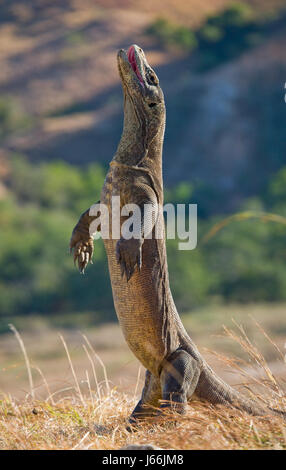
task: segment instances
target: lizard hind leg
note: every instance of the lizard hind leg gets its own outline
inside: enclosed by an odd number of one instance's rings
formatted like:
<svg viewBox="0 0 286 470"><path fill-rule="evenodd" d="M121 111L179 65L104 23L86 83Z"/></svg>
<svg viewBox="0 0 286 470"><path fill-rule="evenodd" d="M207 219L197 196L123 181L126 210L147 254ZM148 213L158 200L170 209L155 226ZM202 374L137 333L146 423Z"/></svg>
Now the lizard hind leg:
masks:
<svg viewBox="0 0 286 470"><path fill-rule="evenodd" d="M192 357L189 353L182 349L176 349L163 363L163 367L160 375L160 379L162 390L162 397L163 401L160 407L163 408L169 408L180 414L185 414L186 412L188 399L193 395L197 386L200 375L201 369L197 360Z"/></svg>
<svg viewBox="0 0 286 470"><path fill-rule="evenodd" d="M158 414L158 410L160 405L159 401L162 395L161 388L160 380L152 374L147 369L145 377L145 382L141 397L141 398L134 409L129 419L129 424L137 424L138 420L150 417L154 417Z"/></svg>

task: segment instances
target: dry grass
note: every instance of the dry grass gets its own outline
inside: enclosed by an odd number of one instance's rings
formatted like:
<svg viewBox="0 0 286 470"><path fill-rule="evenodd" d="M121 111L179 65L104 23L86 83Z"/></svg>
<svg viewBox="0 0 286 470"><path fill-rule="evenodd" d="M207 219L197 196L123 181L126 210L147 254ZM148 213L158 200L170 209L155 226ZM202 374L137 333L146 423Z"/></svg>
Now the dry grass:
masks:
<svg viewBox="0 0 286 470"><path fill-rule="evenodd" d="M128 444L142 444L151 443L165 449L286 449L286 427L279 418L254 418L237 411L211 407L206 404L194 403L186 416L178 418L176 425L167 417L163 422L154 424L150 422L139 427L136 432L126 432L126 419L134 404L133 400L121 393L113 390L100 401L96 400L93 404L88 398L84 406L74 399L66 399L53 405L46 402L38 402L17 404L10 399L3 399L0 405L1 420L0 425L0 449L7 449L118 449Z"/></svg>
<svg viewBox="0 0 286 470"><path fill-rule="evenodd" d="M104 380L99 383L95 370L95 361L101 360L85 337L85 350L90 370L86 370L85 385L76 376L68 346L62 336L67 359L73 375L74 385L66 390L59 390L55 393L51 394L43 373L40 371L47 390L47 399L40 401L34 398L36 394L31 379L32 372L29 360L24 356L31 389L24 401L18 402L11 397L5 396L0 402L0 449L118 449L128 444L142 444L151 443L163 449L286 449L286 423L279 417L252 417L240 411L193 401L189 407L187 415L176 418L176 424L172 415L168 414L163 418L146 422L132 432L126 431L126 420L136 402L140 372L132 393L118 392L115 387L111 388L104 364L99 362L104 371ZM245 386L249 393L257 399L276 408L286 409L286 398L283 388L283 380L279 382L256 347L252 345L241 326L236 325L235 329L226 328L226 333L231 340L239 344L244 349L251 361L260 371L259 379L253 379L240 361L232 360L220 355L220 360L240 372ZM258 326L263 336L279 354L281 365L285 370L285 358L283 354L264 331ZM22 350L26 354L24 343L17 331L13 328Z"/></svg>

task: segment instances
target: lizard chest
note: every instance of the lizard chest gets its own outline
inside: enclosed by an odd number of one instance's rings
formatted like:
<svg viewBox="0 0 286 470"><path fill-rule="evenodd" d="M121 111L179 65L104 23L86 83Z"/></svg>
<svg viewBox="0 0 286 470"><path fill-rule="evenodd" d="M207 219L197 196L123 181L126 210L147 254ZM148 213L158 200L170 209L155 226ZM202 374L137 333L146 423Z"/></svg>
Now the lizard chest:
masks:
<svg viewBox="0 0 286 470"><path fill-rule="evenodd" d="M127 203L132 203L136 189L135 189L138 184L142 183L146 183L146 179L145 175L141 175L139 171L135 172L131 169L112 166L109 170L106 176L102 190L101 197L101 203L106 204L110 210L113 201L112 197L120 197L120 210Z"/></svg>

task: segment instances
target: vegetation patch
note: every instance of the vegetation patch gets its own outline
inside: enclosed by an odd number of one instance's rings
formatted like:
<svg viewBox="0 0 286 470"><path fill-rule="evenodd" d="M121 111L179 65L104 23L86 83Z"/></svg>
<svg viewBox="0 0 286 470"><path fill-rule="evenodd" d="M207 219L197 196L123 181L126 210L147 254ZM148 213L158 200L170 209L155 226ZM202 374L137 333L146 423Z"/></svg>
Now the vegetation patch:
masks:
<svg viewBox="0 0 286 470"><path fill-rule="evenodd" d="M81 312L87 314L96 310L94 317L95 322L115 319L106 258L102 240L95 240L95 263L87 268L85 276L80 276L74 266L68 249L71 233L81 213L98 200L105 175L105 169L97 164L79 168L63 162L32 164L22 156L11 157L9 174L5 182L8 189L0 202L0 221L3 228L0 235L0 328L5 330L11 316L26 314L67 314L67 323L70 314ZM260 197L246 201L242 207L241 211L255 211L256 218L234 218L204 244L204 237L216 223L221 223L225 215L207 216L199 210L209 199L208 191L204 192L200 186L183 182L172 188L166 188L165 202L190 204L199 201L198 244L197 249L187 252L178 250L178 240L167 240L168 260L172 290L179 309L184 312L213 301L244 303L258 301L286 301L285 242L286 225L265 219L264 213L280 214L281 219L286 216L286 171L284 167L270 179L266 189Z"/></svg>
<svg viewBox="0 0 286 470"><path fill-rule="evenodd" d="M259 44L268 37L279 29L284 28L285 16L285 10L278 10L274 16L273 11L264 12L262 16L248 4L240 2L234 2L221 11L206 18L202 25L195 30L179 25L174 24L164 18L159 18L147 28L146 33L154 38L163 47L168 48L172 47L187 53L193 53L197 63L197 67L199 71L203 71L212 68L237 57L245 51Z"/></svg>

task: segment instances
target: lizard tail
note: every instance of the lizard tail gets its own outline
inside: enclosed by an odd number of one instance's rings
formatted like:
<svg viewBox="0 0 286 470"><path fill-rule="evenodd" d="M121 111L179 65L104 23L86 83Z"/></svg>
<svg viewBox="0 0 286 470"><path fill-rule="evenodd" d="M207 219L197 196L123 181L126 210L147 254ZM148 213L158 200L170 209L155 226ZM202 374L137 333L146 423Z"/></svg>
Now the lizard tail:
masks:
<svg viewBox="0 0 286 470"><path fill-rule="evenodd" d="M232 388L216 375L214 371L207 365L204 366L202 370L196 390L196 396L213 404L231 405L235 408L245 411L251 415L260 416L266 416L272 414L281 416L286 420L286 411L282 411L269 407L264 407L258 403L245 397L240 393Z"/></svg>

